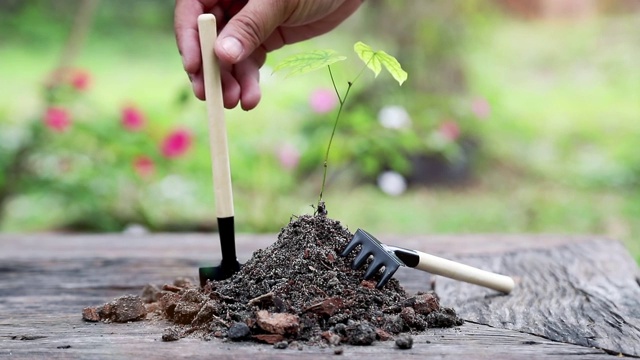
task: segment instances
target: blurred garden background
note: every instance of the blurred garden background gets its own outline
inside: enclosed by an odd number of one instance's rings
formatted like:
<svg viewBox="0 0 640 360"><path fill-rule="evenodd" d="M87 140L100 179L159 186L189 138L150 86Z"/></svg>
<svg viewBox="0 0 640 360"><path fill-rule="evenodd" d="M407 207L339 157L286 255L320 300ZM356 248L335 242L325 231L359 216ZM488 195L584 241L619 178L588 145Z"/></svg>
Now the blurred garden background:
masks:
<svg viewBox="0 0 640 360"><path fill-rule="evenodd" d="M623 241L640 262L640 2L636 0L490 0L420 1L368 0L354 17L330 34L271 54L262 74L263 100L255 111L229 110L227 115L238 232L277 232L294 215L314 212L322 177L322 162L337 107L328 72L320 71L293 78L271 73L274 66L288 55L311 49L333 49L350 59L335 66L334 73L338 86L345 86L362 68L351 47L358 40L396 56L410 76L401 88L387 75L363 75L356 84L333 143L325 198L329 214L353 230L360 227L377 234L508 233L600 234ZM173 0L0 0L0 232L216 231L205 106L193 96L176 49L172 30Z"/></svg>

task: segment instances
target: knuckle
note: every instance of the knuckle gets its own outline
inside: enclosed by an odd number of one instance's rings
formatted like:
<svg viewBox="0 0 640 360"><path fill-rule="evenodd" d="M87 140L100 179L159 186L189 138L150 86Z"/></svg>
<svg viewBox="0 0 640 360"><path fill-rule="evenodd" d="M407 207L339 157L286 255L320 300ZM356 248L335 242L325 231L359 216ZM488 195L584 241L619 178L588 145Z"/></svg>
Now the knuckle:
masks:
<svg viewBox="0 0 640 360"><path fill-rule="evenodd" d="M252 45L257 46L265 36L263 27L260 24L254 17L239 14L234 18L239 25L238 30L246 41L251 42Z"/></svg>

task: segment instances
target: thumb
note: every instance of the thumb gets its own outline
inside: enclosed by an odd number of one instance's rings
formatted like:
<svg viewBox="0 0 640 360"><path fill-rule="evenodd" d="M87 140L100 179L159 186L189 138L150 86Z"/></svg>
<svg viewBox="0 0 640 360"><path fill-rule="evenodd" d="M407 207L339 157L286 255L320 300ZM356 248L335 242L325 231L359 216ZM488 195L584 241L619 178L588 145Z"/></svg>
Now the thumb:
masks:
<svg viewBox="0 0 640 360"><path fill-rule="evenodd" d="M236 15L231 18L221 32L216 45L216 53L222 60L234 64L245 59L267 39L279 25L280 25L289 17L290 9L295 2L290 0L250 0Z"/></svg>

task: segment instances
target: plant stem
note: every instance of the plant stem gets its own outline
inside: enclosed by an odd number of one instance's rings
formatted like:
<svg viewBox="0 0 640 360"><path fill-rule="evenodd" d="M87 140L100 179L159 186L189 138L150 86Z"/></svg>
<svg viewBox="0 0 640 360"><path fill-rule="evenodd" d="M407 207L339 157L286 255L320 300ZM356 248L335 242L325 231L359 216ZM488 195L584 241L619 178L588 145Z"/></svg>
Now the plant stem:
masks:
<svg viewBox="0 0 640 360"><path fill-rule="evenodd" d="M339 108L335 119L334 124L327 148L324 159L323 166L323 176L321 188L318 203L318 209L320 208L323 197L326 181L327 172L328 164L328 159L332 143L343 108L348 96L351 89L356 80L358 80L366 68L373 57L373 54L370 60L365 64L356 76L353 81L347 82L347 88L343 97L342 98L339 92L330 65L327 66L332 84L337 97L339 101Z"/></svg>
<svg viewBox="0 0 640 360"><path fill-rule="evenodd" d="M332 143L343 108L350 91L353 85L353 82L348 82L347 89L343 97L341 97L336 85L330 66L328 68L333 86L339 101L339 108L335 119L334 124L327 148L324 159L323 166L323 176L320 194L319 196L318 205L322 201L324 189L325 188L327 172L328 164L328 159L330 150Z"/></svg>

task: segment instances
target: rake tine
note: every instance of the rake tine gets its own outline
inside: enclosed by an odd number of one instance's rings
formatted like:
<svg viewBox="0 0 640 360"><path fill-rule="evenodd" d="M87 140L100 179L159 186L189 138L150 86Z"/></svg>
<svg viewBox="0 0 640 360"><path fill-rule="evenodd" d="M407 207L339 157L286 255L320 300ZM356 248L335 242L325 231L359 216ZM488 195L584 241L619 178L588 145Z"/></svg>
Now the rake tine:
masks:
<svg viewBox="0 0 640 360"><path fill-rule="evenodd" d="M363 266L364 265L371 254L370 252L364 249L362 249L354 260L352 264L352 269L357 269Z"/></svg>
<svg viewBox="0 0 640 360"><path fill-rule="evenodd" d="M374 261L369 265L367 270L364 276L364 280L367 280L373 277L384 265L384 261L374 258Z"/></svg>
<svg viewBox="0 0 640 360"><path fill-rule="evenodd" d="M348 255L351 252L359 245L363 245L363 237L362 239L363 234L359 228L354 235L352 239L347 245L344 250L340 253L340 256L344 257Z"/></svg>
<svg viewBox="0 0 640 360"><path fill-rule="evenodd" d="M392 277L397 270L398 270L399 266L394 264L395 265L386 266L383 274L376 286L377 289L381 289Z"/></svg>

